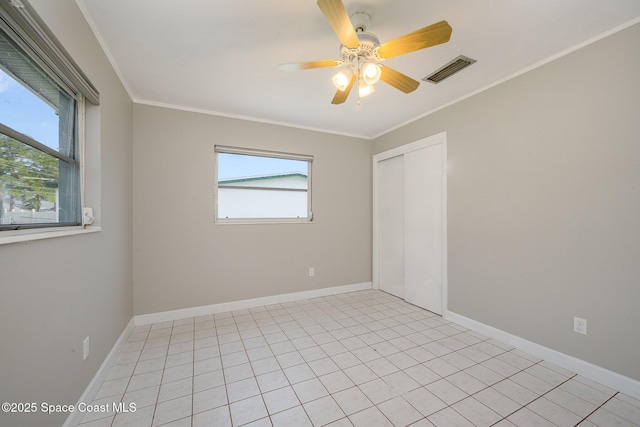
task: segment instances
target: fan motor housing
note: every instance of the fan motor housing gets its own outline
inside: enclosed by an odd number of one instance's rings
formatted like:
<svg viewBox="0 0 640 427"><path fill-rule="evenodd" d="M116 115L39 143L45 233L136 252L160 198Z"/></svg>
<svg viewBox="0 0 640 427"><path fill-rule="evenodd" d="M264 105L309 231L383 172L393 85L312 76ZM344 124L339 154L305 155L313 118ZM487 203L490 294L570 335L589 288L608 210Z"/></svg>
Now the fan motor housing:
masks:
<svg viewBox="0 0 640 427"><path fill-rule="evenodd" d="M378 37L371 33L367 32L358 32L357 34L360 44L357 48L351 49L341 44L340 54L341 60L345 63L350 63L357 58L363 58L369 60L381 61L381 59L376 49L380 46L380 44Z"/></svg>

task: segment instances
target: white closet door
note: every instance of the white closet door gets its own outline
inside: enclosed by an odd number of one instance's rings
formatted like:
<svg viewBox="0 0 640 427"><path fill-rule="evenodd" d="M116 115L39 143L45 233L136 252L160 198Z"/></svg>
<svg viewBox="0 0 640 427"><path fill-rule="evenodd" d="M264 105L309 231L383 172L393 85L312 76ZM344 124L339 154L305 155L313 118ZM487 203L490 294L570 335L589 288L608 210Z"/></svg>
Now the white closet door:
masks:
<svg viewBox="0 0 640 427"><path fill-rule="evenodd" d="M443 311L443 228L442 145L438 144L404 154L404 232L405 236L404 249L404 297L406 301L441 315Z"/></svg>
<svg viewBox="0 0 640 427"><path fill-rule="evenodd" d="M404 273L405 264L404 259L404 197L403 193L404 179L404 164L403 155L380 161L378 166L379 180L379 197L378 201L379 223L379 285L380 289L404 299L405 284Z"/></svg>

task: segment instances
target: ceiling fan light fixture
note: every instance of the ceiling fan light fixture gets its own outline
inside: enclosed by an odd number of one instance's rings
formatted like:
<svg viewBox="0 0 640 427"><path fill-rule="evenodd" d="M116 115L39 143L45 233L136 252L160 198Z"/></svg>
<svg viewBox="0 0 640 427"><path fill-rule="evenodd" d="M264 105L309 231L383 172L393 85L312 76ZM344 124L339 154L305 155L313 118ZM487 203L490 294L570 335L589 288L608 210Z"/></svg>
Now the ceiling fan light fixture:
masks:
<svg viewBox="0 0 640 427"><path fill-rule="evenodd" d="M379 81L382 73L379 65L372 62L365 62L361 69L362 77L366 84L372 85Z"/></svg>
<svg viewBox="0 0 640 427"><path fill-rule="evenodd" d="M364 82L360 82L358 86L358 94L360 98L366 97L367 96L373 93L375 90L374 86L370 84L368 84Z"/></svg>
<svg viewBox="0 0 640 427"><path fill-rule="evenodd" d="M394 57L448 42L452 32L451 26L444 20L393 39L381 44L377 36L367 31L372 17L364 12L357 12L349 18L342 0L317 0L317 4L341 43L339 60L326 60L285 64L278 66L282 71L304 70L317 68L347 66L332 77L332 82L338 90L330 103L335 105L344 103L357 82L359 98L369 95L374 92L374 85L379 79L405 93L410 93L417 89L419 83L411 78L386 66L383 73L381 62Z"/></svg>
<svg viewBox="0 0 640 427"><path fill-rule="evenodd" d="M332 81L334 85L337 89L341 91L345 91L351 81L352 73L349 69L343 69L337 73L333 76Z"/></svg>

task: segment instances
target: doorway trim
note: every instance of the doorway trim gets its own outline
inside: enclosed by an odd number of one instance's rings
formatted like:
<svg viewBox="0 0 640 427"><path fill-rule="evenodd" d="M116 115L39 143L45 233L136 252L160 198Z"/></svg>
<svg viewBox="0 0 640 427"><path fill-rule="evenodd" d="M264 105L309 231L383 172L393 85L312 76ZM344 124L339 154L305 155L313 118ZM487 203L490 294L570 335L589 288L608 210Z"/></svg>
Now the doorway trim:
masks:
<svg viewBox="0 0 640 427"><path fill-rule="evenodd" d="M380 289L379 276L380 236L379 189L380 191L379 170L379 163L385 160L428 147L440 144L442 145L442 157L441 161L443 173L442 180L442 252L442 269L443 273L442 282L442 317L446 316L448 309L448 272L447 267L448 263L447 254L448 252L447 231L447 133L446 131L373 155L373 168L372 172L373 178L373 254L372 289Z"/></svg>

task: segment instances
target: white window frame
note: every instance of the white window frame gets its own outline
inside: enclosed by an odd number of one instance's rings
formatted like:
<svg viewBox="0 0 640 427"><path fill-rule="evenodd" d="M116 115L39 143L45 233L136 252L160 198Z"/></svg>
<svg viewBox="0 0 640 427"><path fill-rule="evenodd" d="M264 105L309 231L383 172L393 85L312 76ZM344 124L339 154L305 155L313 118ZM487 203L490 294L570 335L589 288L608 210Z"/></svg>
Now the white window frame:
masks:
<svg viewBox="0 0 640 427"><path fill-rule="evenodd" d="M312 200L312 169L314 157L310 155L289 153L230 146L214 145L214 224L257 224L280 223L312 223L313 219ZM218 218L218 211L219 192L218 187L218 153L245 155L261 157L267 157L279 159L304 161L307 162L307 216L298 218L289 217L277 218L267 217L245 218Z"/></svg>
<svg viewBox="0 0 640 427"><path fill-rule="evenodd" d="M99 94L97 90L47 27L28 2L24 0L0 0L0 29L29 57L31 61L42 69L70 95L76 100L76 152L73 160L79 164L77 195L80 201L80 210L84 208L85 192L85 122L87 102L95 106L99 106ZM0 230L0 244L12 243L100 231L99 227L87 228L81 211L78 220L78 225L50 224L44 226L30 227L26 226L18 230Z"/></svg>

